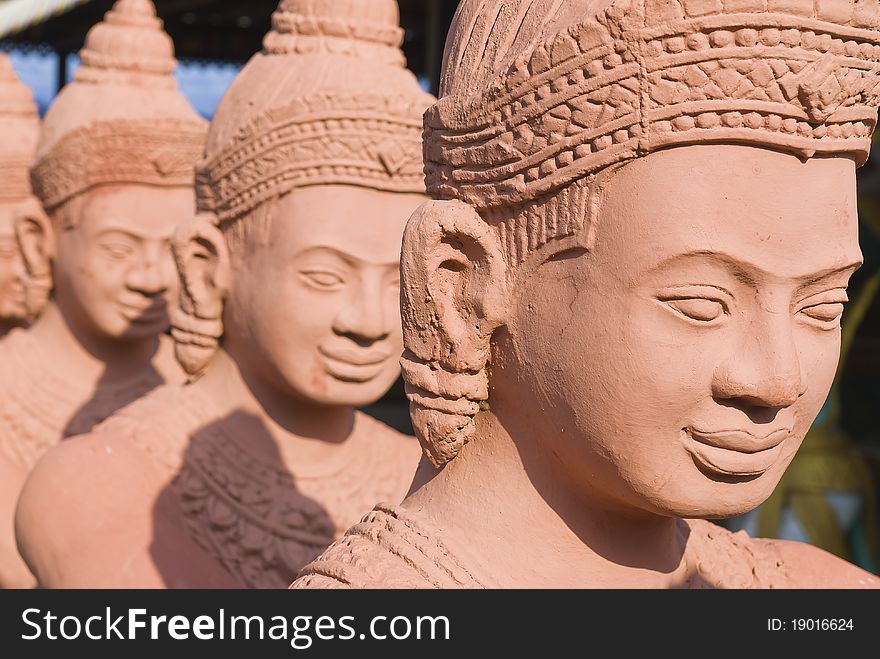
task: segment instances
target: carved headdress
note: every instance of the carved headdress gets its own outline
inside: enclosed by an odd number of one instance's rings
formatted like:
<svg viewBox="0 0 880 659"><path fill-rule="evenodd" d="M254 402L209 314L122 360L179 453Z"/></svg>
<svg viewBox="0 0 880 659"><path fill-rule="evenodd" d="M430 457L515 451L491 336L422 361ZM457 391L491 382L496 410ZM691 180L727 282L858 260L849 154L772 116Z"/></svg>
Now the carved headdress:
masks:
<svg viewBox="0 0 880 659"><path fill-rule="evenodd" d="M31 196L31 187L29 179L29 170L33 163L40 127L37 108L30 91L18 78L7 55L0 52L0 123L4 130L3 142L0 146L0 201L19 202Z"/></svg>
<svg viewBox="0 0 880 659"><path fill-rule="evenodd" d="M462 0L447 42L439 101L425 114L425 171L428 192L440 201L424 206L412 219L404 239L404 253L419 253L423 220L432 228L431 218L452 227L466 213L498 246L499 256L482 263L491 271L501 259L512 265L569 245L589 248L602 173L619 164L665 148L706 143L736 143L791 152L805 159L818 155L850 155L860 166L867 159L880 101L880 2L875 0ZM475 432L474 418L489 395L487 364L495 317L477 327L479 347L465 354L453 350L441 334L439 312L425 302L425 281L416 268L404 268L402 311L406 352L402 362L415 430L429 458L438 467L451 460Z"/></svg>
<svg viewBox="0 0 880 659"><path fill-rule="evenodd" d="M738 142L791 151L806 157L823 153L851 153L861 165L867 159L880 93L880 5L876 0L538 0L510 3L499 0L465 1L458 15L461 28L448 46L441 98L426 116L426 170L429 191L436 196L461 199L478 208L527 201L610 165L671 146L712 142ZM458 64L476 58L480 63L462 72Z"/></svg>
<svg viewBox="0 0 880 659"><path fill-rule="evenodd" d="M283 0L273 16L273 28L264 40L264 50L251 59L223 100L212 123L205 158L198 167L197 190L201 210L214 212L222 223L247 214L262 203L298 187L319 184L348 184L395 192L425 192L421 140L423 112L434 99L422 91L412 73L407 70L400 46L403 37L396 0Z"/></svg>
<svg viewBox="0 0 880 659"><path fill-rule="evenodd" d="M164 31L151 0L118 0L102 21L92 28L80 53L82 63L72 83L65 87L46 115L37 152L37 162L31 174L34 189L48 212L96 185L119 183L142 184L167 187L193 185L194 165L203 152L207 124L192 108L179 90L172 74L176 64L172 40Z"/></svg>

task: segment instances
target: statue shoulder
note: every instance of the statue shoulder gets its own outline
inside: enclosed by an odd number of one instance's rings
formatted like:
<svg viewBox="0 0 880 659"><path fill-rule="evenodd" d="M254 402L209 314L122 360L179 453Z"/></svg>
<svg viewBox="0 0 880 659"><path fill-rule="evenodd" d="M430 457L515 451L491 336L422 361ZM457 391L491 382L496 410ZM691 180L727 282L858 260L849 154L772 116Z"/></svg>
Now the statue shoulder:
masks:
<svg viewBox="0 0 880 659"><path fill-rule="evenodd" d="M41 584L47 587L68 587L96 583L104 562L105 544L123 543L132 533L132 529L150 519L152 503L162 488L161 475L144 452L126 437L115 436L107 431L98 431L64 441L45 454L29 475L19 497L15 518L16 536L22 556Z"/></svg>
<svg viewBox="0 0 880 659"><path fill-rule="evenodd" d="M351 588L360 589L387 588L405 589L422 588L477 588L482 586L442 542L441 534L401 507L394 507L382 504L377 507L324 552L320 557L303 569L291 589Z"/></svg>
<svg viewBox="0 0 880 659"><path fill-rule="evenodd" d="M774 552L780 556L786 567L791 587L800 588L832 588L875 589L880 588L880 578L826 551L812 545L796 541L769 539L753 539L755 547Z"/></svg>

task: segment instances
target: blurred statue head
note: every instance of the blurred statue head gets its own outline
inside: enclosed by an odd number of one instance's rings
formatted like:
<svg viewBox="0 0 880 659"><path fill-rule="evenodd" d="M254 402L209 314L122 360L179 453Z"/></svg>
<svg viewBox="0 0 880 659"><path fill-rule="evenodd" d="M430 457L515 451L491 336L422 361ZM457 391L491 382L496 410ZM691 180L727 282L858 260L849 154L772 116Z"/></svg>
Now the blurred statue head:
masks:
<svg viewBox="0 0 880 659"><path fill-rule="evenodd" d="M197 170L198 207L212 216L183 229L174 244L183 286L181 312L173 325L180 360L193 375L206 369L221 337L241 366L288 395L320 404L358 406L378 400L398 377L402 342L399 315L399 261L401 237L406 220L424 199L421 116L432 100L405 67L397 3L393 0L286 0L279 5L262 51L248 63L223 100L212 123L205 156Z"/></svg>
<svg viewBox="0 0 880 659"><path fill-rule="evenodd" d="M35 203L29 179L29 171L33 162L40 126L37 108L30 91L19 80L7 55L0 52L0 117L4 130L0 154L0 336L10 328L28 323L38 314L45 302L46 288L40 282L27 277L22 256L15 237L14 217Z"/></svg>
<svg viewBox="0 0 880 659"><path fill-rule="evenodd" d="M89 32L74 81L63 89L45 117L31 179L45 214L36 209L20 219L18 231L27 270L37 276L52 277L54 299L67 319L80 333L106 340L140 340L154 337L169 328L169 305L176 300L177 280L170 244L175 226L195 216L194 165L203 150L206 125L180 93L172 73L176 64L171 39L163 30L151 0L118 0L102 21Z"/></svg>

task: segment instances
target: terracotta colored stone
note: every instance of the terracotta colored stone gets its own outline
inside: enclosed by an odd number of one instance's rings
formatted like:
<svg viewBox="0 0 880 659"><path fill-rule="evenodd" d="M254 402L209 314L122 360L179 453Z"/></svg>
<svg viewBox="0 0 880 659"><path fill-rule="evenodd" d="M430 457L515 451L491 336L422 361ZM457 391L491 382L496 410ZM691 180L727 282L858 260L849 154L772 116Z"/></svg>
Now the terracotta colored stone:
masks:
<svg viewBox="0 0 880 659"><path fill-rule="evenodd" d="M21 206L35 203L32 192L28 173L33 162L39 131L39 119L36 105L30 92L19 80L7 55L0 52L0 121L4 129L4 139L0 151L0 339L12 329L30 323L45 303L44 295L32 295L37 287L27 278L21 254L16 241L14 229L14 218Z"/></svg>
<svg viewBox="0 0 880 659"><path fill-rule="evenodd" d="M186 386L165 386L112 418L91 434L68 442L48 454L27 482L18 510L18 540L25 558L44 586L287 587L299 570L380 500L402 500L420 459L418 443L355 410L380 398L399 376L402 339L399 315L399 256L404 224L425 198L421 139L422 113L432 101L405 67L395 0L284 0L277 11L263 51L248 63L218 108L197 177L199 207L208 214L179 229L173 244L182 283L180 306L172 320L178 358L195 380ZM88 484L97 481L114 496L91 496ZM88 504L89 517L72 514Z"/></svg>
<svg viewBox="0 0 880 659"><path fill-rule="evenodd" d="M165 334L170 325L168 309L177 297L177 279L169 243L176 225L195 216L194 165L203 150L206 126L178 90L172 74L175 64L173 46L149 0L119 0L102 21L89 32L75 80L63 90L45 117L30 178L39 201L18 211L14 226L28 278L43 292L52 287L52 298L37 321L27 330L14 330L0 342L0 550L0 586L27 586L34 582L16 552L12 526L16 500L25 478L40 456L65 437L86 432L115 411L165 382L182 382L186 377L174 358L172 341ZM84 485L90 496L114 496L110 491L99 495L99 479Z"/></svg>
<svg viewBox="0 0 880 659"><path fill-rule="evenodd" d="M412 417L426 455L411 493L400 506L380 506L303 571L293 587L878 587L879 579L812 546L733 534L705 520L749 511L770 496L827 396L838 362L841 316L848 278L860 266L854 172L867 157L877 112L880 66L875 60L847 61L806 46L800 37L818 29L811 0L774 5L775 12L712 16L710 40L693 39L704 19L678 22L674 3L644 3L627 0L523 3L520 13L508 1L463 0L450 33L440 100L425 115L427 189L436 198L414 214L405 232L402 257L403 364ZM536 81L507 79L569 35L588 33L594 67L577 56L555 64ZM749 75L763 64L753 36L784 21L798 34L790 57L773 52L774 80L753 81ZM700 68L710 78L723 69L743 78L725 87L688 75L681 42L724 45L720 69L708 51ZM603 105L593 126L559 127L557 105ZM880 32L862 30L857 38L873 54ZM556 79L557 95L534 95L548 79ZM667 81L675 81L675 94L650 93ZM782 78L794 95L769 94ZM590 72L589 83L579 83L574 68Z"/></svg>

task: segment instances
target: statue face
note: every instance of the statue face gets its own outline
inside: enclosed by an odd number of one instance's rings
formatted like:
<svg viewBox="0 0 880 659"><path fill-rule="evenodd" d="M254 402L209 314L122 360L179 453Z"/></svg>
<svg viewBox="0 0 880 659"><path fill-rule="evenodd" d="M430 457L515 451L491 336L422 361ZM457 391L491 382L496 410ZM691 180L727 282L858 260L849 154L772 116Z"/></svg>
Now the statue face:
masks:
<svg viewBox="0 0 880 659"><path fill-rule="evenodd" d="M845 158L815 158L804 162L791 155L746 146L707 145L664 150L627 165L611 179L601 210L594 248L588 253L561 254L536 269L519 291L509 328L519 399L531 398L528 423L565 481L607 506L689 517L721 517L749 511L770 496L827 396L838 364L841 316L849 277L862 261L858 244L854 162Z"/></svg>
<svg viewBox="0 0 880 659"><path fill-rule="evenodd" d="M195 217L195 200L193 189L167 189L136 185L100 187L85 194L80 205L73 207L78 216L71 218L72 228L61 228L57 238L57 253L54 265L55 300L79 329L103 338L137 340L159 335L169 327L168 307L176 298L178 277L170 248L170 238L179 222Z"/></svg>
<svg viewBox="0 0 880 659"><path fill-rule="evenodd" d="M25 273L23 260L15 236L13 222L13 215L14 205L10 203L0 202L0 324L6 325L22 323L27 319L28 313L26 302L24 281Z"/></svg>
<svg viewBox="0 0 880 659"><path fill-rule="evenodd" d="M227 341L238 343L237 357L244 368L258 371L289 394L320 404L361 406L381 398L398 376L402 343L399 308L399 263L402 234L407 219L424 199L423 195L390 193L344 185L331 185L300 188L283 197L273 210L270 234L264 244L248 244L247 253L233 257L234 279L228 300L225 321Z"/></svg>

